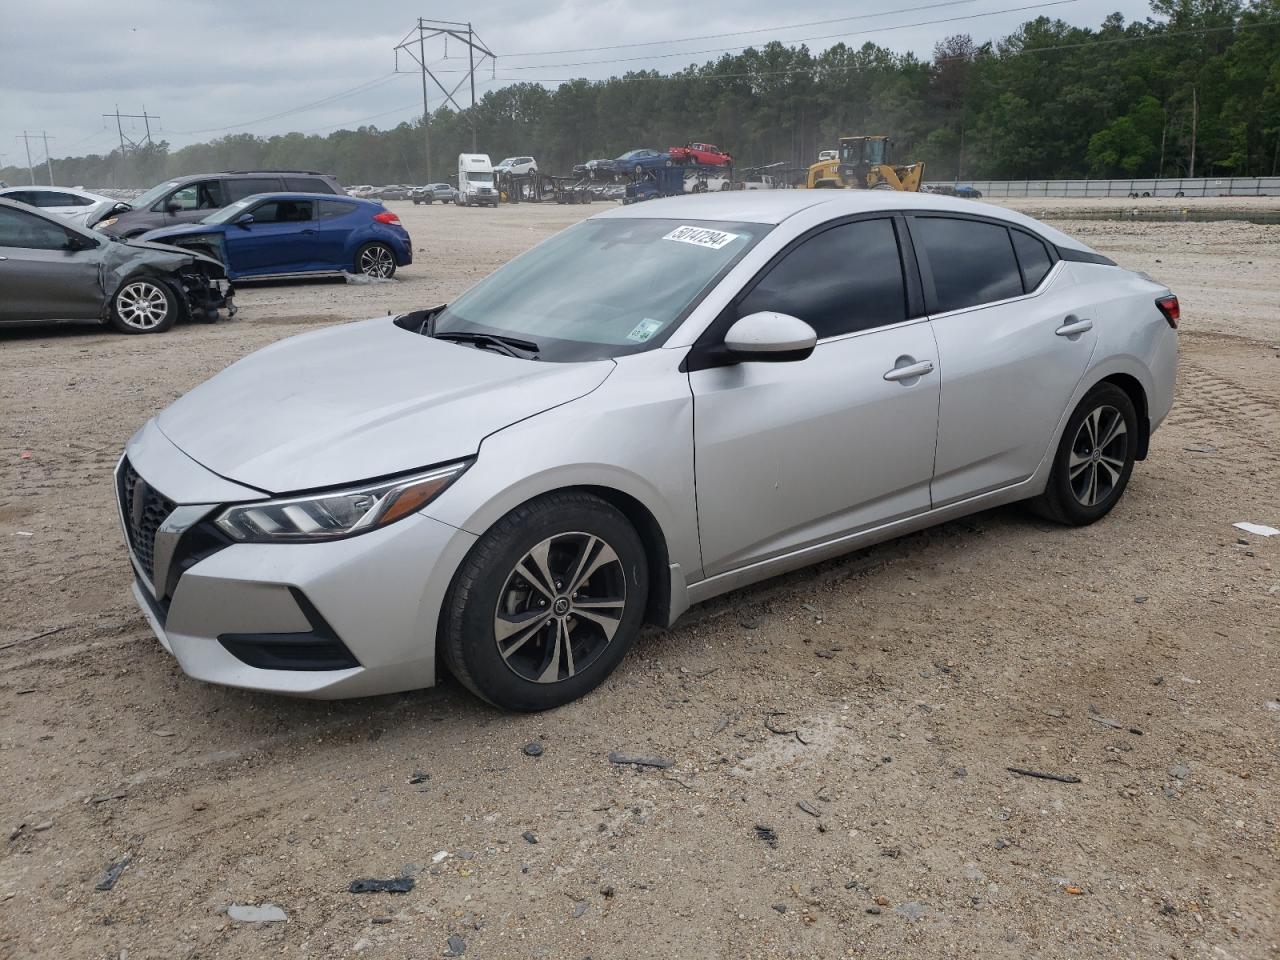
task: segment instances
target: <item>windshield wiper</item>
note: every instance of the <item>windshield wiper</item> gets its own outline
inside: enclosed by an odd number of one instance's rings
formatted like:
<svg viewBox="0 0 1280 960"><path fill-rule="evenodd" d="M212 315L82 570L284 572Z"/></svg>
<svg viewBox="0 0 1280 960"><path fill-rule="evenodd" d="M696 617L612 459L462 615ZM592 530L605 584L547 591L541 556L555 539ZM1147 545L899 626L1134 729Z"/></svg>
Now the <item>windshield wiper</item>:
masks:
<svg viewBox="0 0 1280 960"><path fill-rule="evenodd" d="M474 344L478 347L485 346L492 347L509 356L521 358L520 351L536 355L541 351L535 342L518 338L484 333L456 331L447 331L434 333L436 339Z"/></svg>

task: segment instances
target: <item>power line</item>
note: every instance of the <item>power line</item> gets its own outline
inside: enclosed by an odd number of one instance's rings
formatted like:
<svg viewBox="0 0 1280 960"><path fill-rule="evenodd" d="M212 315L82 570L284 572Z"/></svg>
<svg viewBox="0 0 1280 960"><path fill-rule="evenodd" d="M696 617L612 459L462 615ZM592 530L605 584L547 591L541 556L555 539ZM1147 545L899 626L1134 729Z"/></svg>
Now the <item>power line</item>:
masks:
<svg viewBox="0 0 1280 960"><path fill-rule="evenodd" d="M1049 0L1043 2L975 14L906 23L870 29L794 39L780 42L788 45L815 41L886 32L917 27L964 21L1005 14L1075 3L1080 0ZM614 63L623 63L675 57L694 56L745 50L748 46L742 46L715 48L623 58L610 58L555 64L527 65L511 66L509 70L528 70L551 69Z"/></svg>
<svg viewBox="0 0 1280 960"><path fill-rule="evenodd" d="M520 52L503 55L504 60L512 58L592 52L674 44L755 34L776 32L871 18L892 14L897 15L977 2L977 0L946 0L944 2L844 17L705 35L592 47Z"/></svg>
<svg viewBox="0 0 1280 960"><path fill-rule="evenodd" d="M326 105L357 93L366 92L389 82L397 76L393 71L374 79L310 102L270 115L243 122L217 127L192 130L173 130L169 132L180 135L193 135L225 131L250 126L269 121L279 119Z"/></svg>
<svg viewBox="0 0 1280 960"><path fill-rule="evenodd" d="M1065 44L1023 47L1011 53L1011 55L1036 54L1102 45L1122 44L1177 37L1267 27L1280 27L1280 20L1178 31L1162 30L1139 36L1116 38L1097 38L1092 40ZM826 64L814 64L769 71L746 71L730 73L649 75L645 74L628 74L626 79L637 81L705 81L776 76L823 71L832 72L857 69L857 65L842 68ZM564 84L580 78L536 78L501 76L497 80L510 83L527 82L546 84ZM933 59L932 63L950 62L967 59L966 57L944 57Z"/></svg>

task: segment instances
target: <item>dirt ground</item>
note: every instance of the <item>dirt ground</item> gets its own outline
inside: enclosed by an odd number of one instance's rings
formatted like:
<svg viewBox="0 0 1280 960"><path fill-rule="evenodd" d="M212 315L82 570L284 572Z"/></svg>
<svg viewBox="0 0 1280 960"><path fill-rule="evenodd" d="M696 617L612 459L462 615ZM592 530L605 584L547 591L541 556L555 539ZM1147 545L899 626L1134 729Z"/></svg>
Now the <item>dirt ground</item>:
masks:
<svg viewBox="0 0 1280 960"><path fill-rule="evenodd" d="M312 327L440 302L589 208L524 206L493 211L395 205L414 237L417 260L394 284L283 284L242 290L236 320L135 339L84 327L0 330L0 958L375 957L571 958L1101 957L1280 958L1280 539L1240 534L1233 521L1280 525L1280 225L1072 221L1070 203L1049 210L1055 224L1174 287L1184 305L1179 401L1116 511L1091 529L1062 530L1012 507L985 513L737 593L692 610L673 630L647 633L614 677L585 700L542 716L502 715L448 684L430 691L340 703L297 702L189 681L153 638L127 592L130 574L112 501L110 472L126 438L154 412L239 356ZM415 877L411 893L349 894L353 878ZM287 922L233 920L229 905L278 905ZM612 750L673 759L667 770L613 766ZM1014 776L1008 766L1078 777L1076 784ZM111 890L96 889L108 867L128 857Z"/></svg>

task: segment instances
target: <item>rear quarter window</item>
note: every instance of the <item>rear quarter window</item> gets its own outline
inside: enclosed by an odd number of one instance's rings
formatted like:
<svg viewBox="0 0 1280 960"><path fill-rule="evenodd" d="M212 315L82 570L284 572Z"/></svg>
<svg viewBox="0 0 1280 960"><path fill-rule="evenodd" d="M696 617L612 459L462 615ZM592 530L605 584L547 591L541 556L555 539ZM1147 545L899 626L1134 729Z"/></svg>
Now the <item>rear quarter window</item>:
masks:
<svg viewBox="0 0 1280 960"><path fill-rule="evenodd" d="M355 203L342 201L330 201L326 200L320 202L320 219L325 220L333 219L345 216L354 212L360 205Z"/></svg>
<svg viewBox="0 0 1280 960"><path fill-rule="evenodd" d="M933 279L935 301L930 312L941 313L1023 295L1023 281L1008 229L1002 225L981 221L942 217L915 217L911 225L913 239L924 249Z"/></svg>
<svg viewBox="0 0 1280 960"><path fill-rule="evenodd" d="M227 202L232 202L256 194L278 192L282 189L280 177L271 178L233 178L225 181L225 189ZM323 192L331 192L327 190Z"/></svg>
<svg viewBox="0 0 1280 960"><path fill-rule="evenodd" d="M331 194L335 192L332 188L324 179L313 177L285 177L286 190L313 193L324 193Z"/></svg>
<svg viewBox="0 0 1280 960"><path fill-rule="evenodd" d="M1017 228L1010 231L1021 272L1025 291L1030 292L1038 288L1054 264L1044 243L1039 239Z"/></svg>

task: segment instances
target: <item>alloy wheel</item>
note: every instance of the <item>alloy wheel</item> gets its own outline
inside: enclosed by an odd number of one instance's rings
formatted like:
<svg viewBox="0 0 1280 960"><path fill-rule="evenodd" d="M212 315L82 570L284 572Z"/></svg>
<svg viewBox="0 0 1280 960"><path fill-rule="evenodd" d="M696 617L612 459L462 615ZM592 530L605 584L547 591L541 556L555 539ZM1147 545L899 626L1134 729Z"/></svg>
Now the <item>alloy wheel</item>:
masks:
<svg viewBox="0 0 1280 960"><path fill-rule="evenodd" d="M363 250L360 255L359 262L360 271L365 275L376 278L389 278L394 270L394 260L389 249L383 246L375 245Z"/></svg>
<svg viewBox="0 0 1280 960"><path fill-rule="evenodd" d="M617 552L602 538L583 532L567 532L551 536L533 547L510 572L500 593L494 619L494 634L499 654L510 670L529 682L550 683L568 679L590 666L613 641L626 608L626 576Z"/></svg>
<svg viewBox="0 0 1280 960"><path fill-rule="evenodd" d="M155 329L167 319L170 307L165 291L154 283L147 281L136 281L128 284L116 295L116 310L121 322L130 328L142 331Z"/></svg>
<svg viewBox="0 0 1280 960"><path fill-rule="evenodd" d="M1072 444L1068 465L1070 487L1077 501L1083 506L1094 507L1108 499L1120 483L1127 461L1129 440L1125 420L1120 411L1113 406L1103 405L1093 409L1080 424Z"/></svg>

